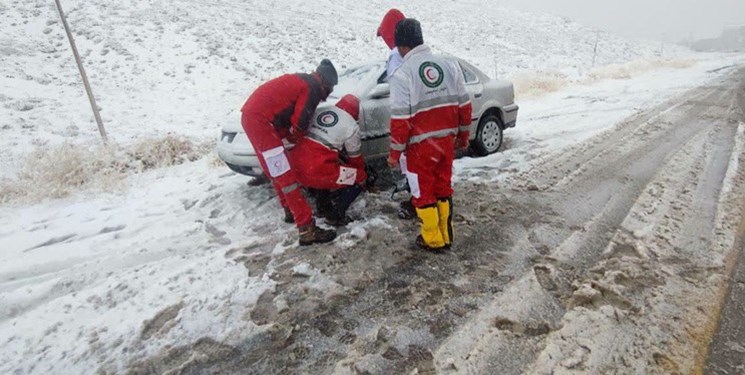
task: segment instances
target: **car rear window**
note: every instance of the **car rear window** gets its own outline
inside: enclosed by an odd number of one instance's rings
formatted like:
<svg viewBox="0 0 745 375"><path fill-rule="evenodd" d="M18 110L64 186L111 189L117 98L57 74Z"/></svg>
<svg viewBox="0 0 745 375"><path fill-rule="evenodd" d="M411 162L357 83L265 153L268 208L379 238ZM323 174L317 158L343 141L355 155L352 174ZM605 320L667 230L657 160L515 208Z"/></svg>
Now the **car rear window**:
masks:
<svg viewBox="0 0 745 375"><path fill-rule="evenodd" d="M473 83L477 83L478 79L474 72L469 69L461 64L460 65L463 72L464 78L466 84Z"/></svg>
<svg viewBox="0 0 745 375"><path fill-rule="evenodd" d="M388 80L387 71L384 71L378 79L377 82L379 84L386 83Z"/></svg>
<svg viewBox="0 0 745 375"><path fill-rule="evenodd" d="M366 87L366 83L375 78L369 77L372 74L377 74L380 69L382 69L382 63L373 63L354 67L347 69L340 74L338 79L338 83L334 88L330 96L337 99L347 94L352 94L358 96L362 94Z"/></svg>

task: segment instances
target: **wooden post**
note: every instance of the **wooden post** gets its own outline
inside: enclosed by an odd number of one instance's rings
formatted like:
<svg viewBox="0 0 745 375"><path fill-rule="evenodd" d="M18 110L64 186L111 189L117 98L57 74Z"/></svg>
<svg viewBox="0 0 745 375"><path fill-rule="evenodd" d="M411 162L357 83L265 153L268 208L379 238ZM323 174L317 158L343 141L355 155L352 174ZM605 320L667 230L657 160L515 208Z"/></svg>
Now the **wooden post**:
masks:
<svg viewBox="0 0 745 375"><path fill-rule="evenodd" d="M57 8L67 35L70 44L87 94L89 99L98 128L104 144L107 144L108 140L98 108L90 85L79 54L70 29L65 17L62 7L59 0L55 0Z"/></svg>

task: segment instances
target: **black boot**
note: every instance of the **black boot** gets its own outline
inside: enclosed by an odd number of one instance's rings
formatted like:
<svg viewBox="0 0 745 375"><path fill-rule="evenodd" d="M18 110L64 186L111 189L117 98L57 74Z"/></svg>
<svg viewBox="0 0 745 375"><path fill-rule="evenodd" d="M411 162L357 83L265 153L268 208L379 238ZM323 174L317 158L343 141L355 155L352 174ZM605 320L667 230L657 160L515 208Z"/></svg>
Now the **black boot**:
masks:
<svg viewBox="0 0 745 375"><path fill-rule="evenodd" d="M349 207L359 195L362 191L362 186L354 185L337 191L333 200L333 210L330 215L326 217L326 223L333 226L344 226L353 220L346 216L346 212Z"/></svg>
<svg viewBox="0 0 745 375"><path fill-rule="evenodd" d="M326 217L324 221L327 225L337 227L345 226L354 220L346 215L333 212Z"/></svg>
<svg viewBox="0 0 745 375"><path fill-rule="evenodd" d="M264 185L270 183L270 180L265 175L261 174L262 175L257 176L248 182L249 187L250 186L259 186Z"/></svg>
<svg viewBox="0 0 745 375"><path fill-rule="evenodd" d="M411 220L417 216L416 212L411 200L407 200L400 203L398 213L398 217L405 220Z"/></svg>
<svg viewBox="0 0 745 375"><path fill-rule="evenodd" d="M327 230L316 226L313 221L312 223L299 228L299 242L300 246L306 246L319 243L325 243L333 241L336 237L336 231L332 230Z"/></svg>
<svg viewBox="0 0 745 375"><path fill-rule="evenodd" d="M333 208L333 203L331 197L331 192L327 190L314 190L313 192L315 199L316 215L320 217L327 217L332 214Z"/></svg>
<svg viewBox="0 0 745 375"><path fill-rule="evenodd" d="M292 224L295 222L294 219L294 217L290 209L286 207L283 207L284 211L284 216L283 220L285 223Z"/></svg>

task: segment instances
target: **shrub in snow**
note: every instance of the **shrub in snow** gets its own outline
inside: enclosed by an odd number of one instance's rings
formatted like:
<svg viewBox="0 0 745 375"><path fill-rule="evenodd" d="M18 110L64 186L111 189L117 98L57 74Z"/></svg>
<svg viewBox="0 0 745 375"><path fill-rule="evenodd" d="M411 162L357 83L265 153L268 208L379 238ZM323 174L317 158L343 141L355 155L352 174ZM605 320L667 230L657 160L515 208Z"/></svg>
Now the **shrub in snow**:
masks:
<svg viewBox="0 0 745 375"><path fill-rule="evenodd" d="M113 159L110 152L106 149L98 150L103 152L95 153L87 149L66 143L60 146L52 148L45 148L39 147L26 157L15 181L5 181L0 192L0 200L7 202L18 198L25 197L35 200L46 198L58 198L69 194L94 180L105 181L112 176L112 164Z"/></svg>
<svg viewBox="0 0 745 375"><path fill-rule="evenodd" d="M126 151L128 160L132 163L131 165L139 171L160 167L170 166L196 160L200 158L213 148L211 144L195 144L191 141L187 139L169 135L164 138L155 138L143 140L135 144Z"/></svg>
<svg viewBox="0 0 745 375"><path fill-rule="evenodd" d="M522 98L538 96L544 94L560 90L568 84L568 79L563 73L552 71L541 71L532 73L519 73L512 77L513 85L514 83L516 97Z"/></svg>

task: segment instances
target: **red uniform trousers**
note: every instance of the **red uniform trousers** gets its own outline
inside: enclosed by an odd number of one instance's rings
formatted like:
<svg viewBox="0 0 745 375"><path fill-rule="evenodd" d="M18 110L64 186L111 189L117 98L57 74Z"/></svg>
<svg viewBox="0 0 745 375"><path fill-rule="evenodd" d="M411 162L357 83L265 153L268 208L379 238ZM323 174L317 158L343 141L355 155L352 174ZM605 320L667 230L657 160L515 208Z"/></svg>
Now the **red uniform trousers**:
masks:
<svg viewBox="0 0 745 375"><path fill-rule="evenodd" d="M412 145L407 145L405 152L406 162L406 175L413 198L411 203L418 208L435 205L438 199L451 197L453 193L452 184L452 169L454 157L454 136L448 136L437 138L431 138Z"/></svg>
<svg viewBox="0 0 745 375"><path fill-rule="evenodd" d="M255 151L264 172L271 181L282 206L290 209L298 227L302 227L313 222L313 214L311 208L304 196L295 171L286 156L282 140L282 136L269 121L259 114L244 112L241 120L243 128ZM272 150L279 151L280 147L282 152L272 158L273 168L268 168L265 152Z"/></svg>
<svg viewBox="0 0 745 375"><path fill-rule="evenodd" d="M288 151L291 164L294 168L299 182L306 187L324 190L335 190L345 188L354 184L361 185L367 178L362 158L358 157L359 163L341 163L338 152L308 138L302 138L294 148ZM357 175L351 177L350 172ZM340 183L343 179L347 183ZM342 173L347 174L342 177Z"/></svg>

